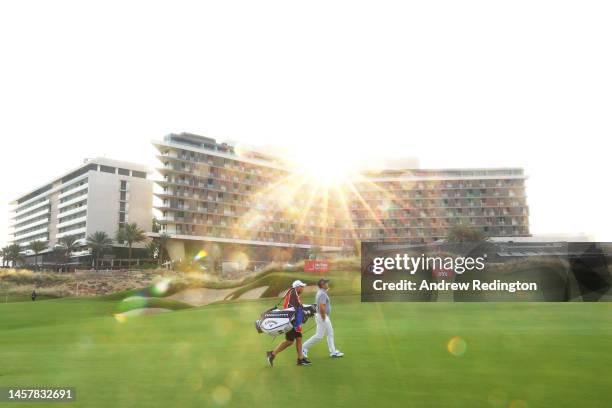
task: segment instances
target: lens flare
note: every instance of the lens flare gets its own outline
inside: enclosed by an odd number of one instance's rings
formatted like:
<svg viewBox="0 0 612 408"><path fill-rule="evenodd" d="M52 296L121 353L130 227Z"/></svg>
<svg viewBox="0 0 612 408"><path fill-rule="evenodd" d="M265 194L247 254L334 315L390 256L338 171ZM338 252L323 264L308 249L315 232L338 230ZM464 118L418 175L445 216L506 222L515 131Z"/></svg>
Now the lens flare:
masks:
<svg viewBox="0 0 612 408"><path fill-rule="evenodd" d="M116 321L120 323L123 323L127 322L127 317L121 313L116 313L118 314L114 314L114 317Z"/></svg>
<svg viewBox="0 0 612 408"><path fill-rule="evenodd" d="M235 252L231 255L230 259L231 261L236 263L238 266L240 270L245 270L248 266L250 261L248 255L243 252Z"/></svg>
<svg viewBox="0 0 612 408"><path fill-rule="evenodd" d="M219 385L213 390L212 394L212 398L214 402L218 405L226 405L231 399L232 395L231 390L227 387L223 385Z"/></svg>
<svg viewBox="0 0 612 408"><path fill-rule="evenodd" d="M239 370L234 370L227 374L225 383L230 387L235 389L239 387L243 384L244 380L244 378L242 374Z"/></svg>
<svg viewBox="0 0 612 408"><path fill-rule="evenodd" d="M321 187L329 187L338 186L348 181L351 177L357 173L359 166L359 162L354 160L354 157L347 153L341 154L337 150L329 149L322 149L317 145L314 152L310 152L302 150L297 154L290 154L289 158L295 167L296 173L313 183Z"/></svg>
<svg viewBox="0 0 612 408"><path fill-rule="evenodd" d="M383 200L379 206L378 208L381 212L385 213L392 209L392 203L388 200Z"/></svg>
<svg viewBox="0 0 612 408"><path fill-rule="evenodd" d="M194 260L200 260L206 257L208 254L206 250L202 249L195 255Z"/></svg>
<svg viewBox="0 0 612 408"><path fill-rule="evenodd" d="M458 336L454 336L449 340L447 344L447 348L448 352L455 356L459 357L464 355L467 350L467 343L462 338Z"/></svg>
<svg viewBox="0 0 612 408"><path fill-rule="evenodd" d="M154 284L151 290L154 295L159 296L160 296L166 293L169 287L170 283L170 279L166 278L161 279L161 280Z"/></svg>

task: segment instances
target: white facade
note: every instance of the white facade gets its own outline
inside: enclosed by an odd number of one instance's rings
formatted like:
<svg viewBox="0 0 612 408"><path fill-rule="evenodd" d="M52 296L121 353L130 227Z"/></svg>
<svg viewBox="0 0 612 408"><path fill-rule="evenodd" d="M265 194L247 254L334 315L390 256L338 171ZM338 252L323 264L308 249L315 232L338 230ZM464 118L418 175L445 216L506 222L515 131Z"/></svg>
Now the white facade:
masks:
<svg viewBox="0 0 612 408"><path fill-rule="evenodd" d="M87 236L97 231L104 231L112 238L121 226L127 223L135 223L146 232L150 232L152 227L152 182L147 179L148 169L143 165L101 158L87 160L79 167L28 193L23 195L11 202L12 206L9 235L9 243L16 243L26 248L34 240L44 241L50 249L57 244L62 237L71 236L84 240Z"/></svg>

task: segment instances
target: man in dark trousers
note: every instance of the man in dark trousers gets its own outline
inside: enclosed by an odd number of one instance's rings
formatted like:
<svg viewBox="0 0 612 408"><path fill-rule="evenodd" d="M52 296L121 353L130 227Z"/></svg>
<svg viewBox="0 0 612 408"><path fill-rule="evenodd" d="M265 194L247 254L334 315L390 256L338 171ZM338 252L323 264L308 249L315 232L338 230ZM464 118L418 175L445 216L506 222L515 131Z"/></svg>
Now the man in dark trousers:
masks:
<svg viewBox="0 0 612 408"><path fill-rule="evenodd" d="M306 284L299 280L293 282L292 286L285 295L283 302L283 310L292 307L296 310L296 315L293 329L285 334L286 340L278 345L275 350L267 352L267 360L270 366L273 366L273 361L278 354L291 345L296 341L297 361L297 365L311 365L311 361L304 357L302 350L302 332L303 310L303 306L299 295L302 293Z"/></svg>
<svg viewBox="0 0 612 408"><path fill-rule="evenodd" d="M37 295L34 289L31 295L32 302L33 301L35 301L37 297Z"/></svg>

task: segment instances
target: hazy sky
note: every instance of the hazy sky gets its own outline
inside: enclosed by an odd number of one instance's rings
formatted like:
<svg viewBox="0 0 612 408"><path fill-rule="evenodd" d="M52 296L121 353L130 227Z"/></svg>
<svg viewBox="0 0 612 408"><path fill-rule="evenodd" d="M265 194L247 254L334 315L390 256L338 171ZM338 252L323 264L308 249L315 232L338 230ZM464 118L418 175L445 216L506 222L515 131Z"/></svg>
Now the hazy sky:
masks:
<svg viewBox="0 0 612 408"><path fill-rule="evenodd" d="M0 128L1 152L0 243L7 241L8 201L81 163L84 157L102 156L154 164L150 139L160 139L167 133L185 131L257 145L290 145L315 157L319 149L334 149L340 155L368 160L371 155L418 156L422 167L524 166L530 177L527 191L532 233L585 233L602 240L612 240L609 138L612 132L612 8L610 1L525 1L317 2L260 1L170 2L143 1L7 1L0 3Z"/></svg>

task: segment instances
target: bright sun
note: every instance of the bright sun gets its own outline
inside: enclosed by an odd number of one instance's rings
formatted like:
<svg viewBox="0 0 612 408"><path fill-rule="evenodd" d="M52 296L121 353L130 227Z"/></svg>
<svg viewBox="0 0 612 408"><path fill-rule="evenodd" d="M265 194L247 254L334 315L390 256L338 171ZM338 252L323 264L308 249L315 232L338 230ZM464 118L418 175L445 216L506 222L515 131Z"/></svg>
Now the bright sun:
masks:
<svg viewBox="0 0 612 408"><path fill-rule="evenodd" d="M335 186L344 183L352 176L356 174L359 168L359 164L355 158L340 149L322 149L319 145L319 149L306 148L291 153L289 156L291 163L299 174L310 180L314 183L323 186Z"/></svg>

